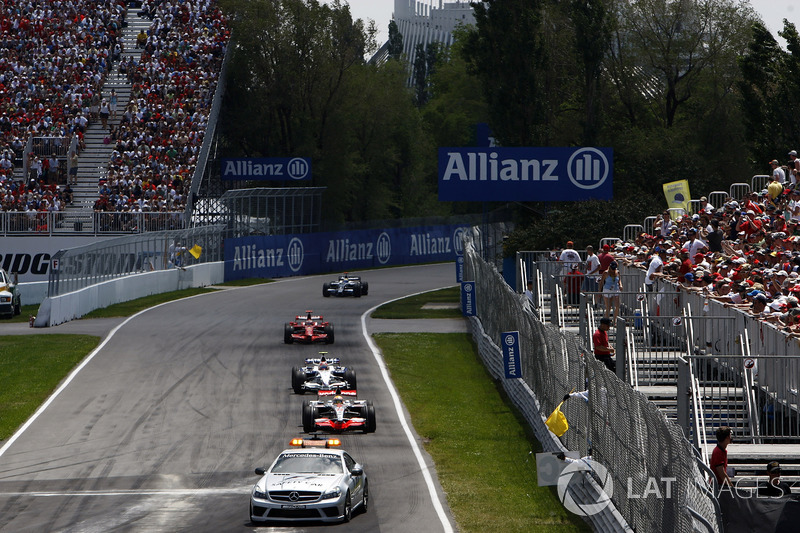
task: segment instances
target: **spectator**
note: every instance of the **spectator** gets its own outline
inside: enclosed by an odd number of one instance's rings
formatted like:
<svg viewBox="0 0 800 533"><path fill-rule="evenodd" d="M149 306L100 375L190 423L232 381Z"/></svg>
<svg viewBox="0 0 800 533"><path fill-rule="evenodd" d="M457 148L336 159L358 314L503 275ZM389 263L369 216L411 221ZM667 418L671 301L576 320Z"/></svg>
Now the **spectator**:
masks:
<svg viewBox="0 0 800 533"><path fill-rule="evenodd" d="M771 176L778 181L779 184L782 185L786 182L786 176L784 171L780 164L777 160L771 160L770 164L772 168Z"/></svg>
<svg viewBox="0 0 800 533"><path fill-rule="evenodd" d="M721 486L723 485L732 486L731 476L728 468L727 447L732 441L732 432L730 427L726 426L720 426L716 431L717 444L713 450L710 462L710 466L715 476L717 483Z"/></svg>
<svg viewBox="0 0 800 533"><path fill-rule="evenodd" d="M785 482L780 479L781 473L781 464L777 461L770 461L766 467L766 471L768 480L759 484L758 489L758 496L771 498L782 497L788 497L792 496L792 492L790 486Z"/></svg>
<svg viewBox="0 0 800 533"><path fill-rule="evenodd" d="M675 223L671 219L671 215L669 211L665 210L656 220L654 226L657 228L660 235L663 239L669 239L676 227Z"/></svg>
<svg viewBox="0 0 800 533"><path fill-rule="evenodd" d="M594 354L597 360L601 361L611 372L616 372L615 360L611 357L615 355L615 349L609 345L608 332L611 326L611 319L607 317L601 318L597 329L593 334L592 338Z"/></svg>
<svg viewBox="0 0 800 533"><path fill-rule="evenodd" d="M800 171L800 161L797 157L797 153L795 150L791 150L788 155L789 155L789 160L787 166L789 170L789 175L790 185L793 189L797 183L797 178Z"/></svg>
<svg viewBox="0 0 800 533"><path fill-rule="evenodd" d="M529 280L526 287L525 294L529 302L534 303L533 284L533 282Z"/></svg>
<svg viewBox="0 0 800 533"><path fill-rule="evenodd" d="M715 208L712 204L708 203L706 196L703 196L699 199L700 207L698 211L700 213L712 214Z"/></svg>
<svg viewBox="0 0 800 533"><path fill-rule="evenodd" d="M610 253L610 245L604 244L602 247L602 253L598 254L598 258L600 265L599 273L602 275L608 268L611 263L615 261L614 255Z"/></svg>
<svg viewBox="0 0 800 533"><path fill-rule="evenodd" d="M608 269L602 274L600 282L605 305L604 318L609 318L612 306L614 307L614 319L619 318L620 293L623 289L621 277L618 271L618 266L616 261L612 261L609 265Z"/></svg>
<svg viewBox="0 0 800 533"><path fill-rule="evenodd" d="M666 249L659 247L654 248L655 253L652 257L647 267L647 272L645 276L645 286L647 292L654 292L656 278L662 274L663 270L664 262L666 258Z"/></svg>
<svg viewBox="0 0 800 533"><path fill-rule="evenodd" d="M587 257L586 260L586 270L584 290L588 293L590 293L590 305L595 305L598 291L598 284L600 276L600 261L598 257L594 252L593 246L589 245L586 248Z"/></svg>
<svg viewBox="0 0 800 533"><path fill-rule="evenodd" d="M565 275L572 270L573 264L578 264L581 260L579 255L575 249L573 241L567 241L566 248L562 250L559 256L559 260L563 263L562 273Z"/></svg>
<svg viewBox="0 0 800 533"><path fill-rule="evenodd" d="M564 278L565 292L567 296L567 303L569 307L579 305L580 292L584 279L584 274L579 269L579 263L570 263L571 269Z"/></svg>

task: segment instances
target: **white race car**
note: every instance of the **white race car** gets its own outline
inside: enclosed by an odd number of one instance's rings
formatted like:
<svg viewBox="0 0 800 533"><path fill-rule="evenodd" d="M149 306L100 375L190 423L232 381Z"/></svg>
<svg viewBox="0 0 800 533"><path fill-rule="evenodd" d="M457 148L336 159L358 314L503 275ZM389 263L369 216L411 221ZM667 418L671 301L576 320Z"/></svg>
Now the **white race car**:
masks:
<svg viewBox="0 0 800 533"><path fill-rule="evenodd" d="M293 439L292 445L296 447L283 450L269 468L257 468L254 472L261 477L252 490L250 501L250 519L252 523L316 520L328 522L349 522L355 509L366 512L368 508L368 481L363 469L348 453L340 449L340 439Z"/></svg>
<svg viewBox="0 0 800 533"><path fill-rule="evenodd" d="M330 390L338 388L349 389L357 389L357 383L355 370L341 365L339 358L325 358L325 352L321 352L321 358L305 358L305 366L292 368L292 387L295 393L303 395L306 391L315 392L322 390Z"/></svg>

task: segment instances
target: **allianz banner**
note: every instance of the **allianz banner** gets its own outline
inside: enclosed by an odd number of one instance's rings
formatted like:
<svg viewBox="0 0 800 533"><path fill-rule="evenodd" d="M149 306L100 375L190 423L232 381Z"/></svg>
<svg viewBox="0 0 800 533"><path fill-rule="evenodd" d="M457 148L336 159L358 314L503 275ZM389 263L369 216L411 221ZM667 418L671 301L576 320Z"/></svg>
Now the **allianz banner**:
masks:
<svg viewBox="0 0 800 533"><path fill-rule="evenodd" d="M289 235L240 237L225 240L225 281L252 277L284 277L385 266L455 260L462 252L461 234L469 228L464 225L444 225L409 228L399 228Z"/></svg>
<svg viewBox="0 0 800 533"><path fill-rule="evenodd" d="M227 180L276 181L311 180L311 158L292 158L274 157L272 158L221 158L221 180Z"/></svg>
<svg viewBox="0 0 800 533"><path fill-rule="evenodd" d="M612 181L613 175L613 150L609 148L581 147L539 147L509 148L503 147L473 148L439 148L439 200L446 201L569 201L593 199L610 200L613 195Z"/></svg>

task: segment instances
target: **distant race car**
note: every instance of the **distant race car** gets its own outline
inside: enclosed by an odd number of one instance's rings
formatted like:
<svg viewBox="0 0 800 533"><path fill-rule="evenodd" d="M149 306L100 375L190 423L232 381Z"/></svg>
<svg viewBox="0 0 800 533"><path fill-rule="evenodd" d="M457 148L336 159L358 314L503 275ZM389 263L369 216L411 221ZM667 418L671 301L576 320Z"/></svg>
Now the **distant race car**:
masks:
<svg viewBox="0 0 800 533"><path fill-rule="evenodd" d="M322 315L313 315L311 311L307 311L305 315L297 315L294 321L286 323L284 327L284 341L286 344L299 343L307 343L322 342L326 344L330 344L334 343L335 337L333 324L323 321Z"/></svg>
<svg viewBox="0 0 800 533"><path fill-rule="evenodd" d="M344 296L351 295L355 297L367 296L369 287L367 281L362 281L360 276L355 276L345 273L336 280L331 282L325 282L323 285L323 296L328 297L332 295L337 296Z"/></svg>
<svg viewBox="0 0 800 533"><path fill-rule="evenodd" d="M21 298L16 279L16 274L12 278L4 269L0 269L0 315L10 318L21 313Z"/></svg>
<svg viewBox="0 0 800 533"><path fill-rule="evenodd" d="M352 517L353 511L358 509L367 513L369 498L368 480L363 467L341 448L339 438L320 440L316 439L292 439L292 448L283 450L269 468L256 468L255 473L261 477L251 491L249 520L253 523L318 520L326 522L348 522Z"/></svg>
<svg viewBox="0 0 800 533"><path fill-rule="evenodd" d="M319 390L317 401L309 401L303 404L302 413L302 420L304 431L308 433L317 430L340 432L360 429L365 433L373 433L376 429L376 422L374 406L371 401L354 399L357 395L355 390Z"/></svg>
<svg viewBox="0 0 800 533"><path fill-rule="evenodd" d="M339 358L326 358L323 352L322 358L305 358L305 367L292 367L292 387L295 393L302 394L308 391L316 392L320 390L351 389L355 390L357 386L356 374L355 370L341 365Z"/></svg>

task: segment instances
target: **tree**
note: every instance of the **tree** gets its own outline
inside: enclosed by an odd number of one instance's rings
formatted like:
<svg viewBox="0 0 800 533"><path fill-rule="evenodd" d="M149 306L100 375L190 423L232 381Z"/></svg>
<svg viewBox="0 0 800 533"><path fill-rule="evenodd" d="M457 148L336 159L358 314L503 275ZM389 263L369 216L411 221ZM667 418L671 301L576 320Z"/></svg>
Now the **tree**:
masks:
<svg viewBox="0 0 800 533"><path fill-rule="evenodd" d="M476 23L475 29L468 31L463 50L464 58L471 72L481 80L482 90L489 109L491 127L501 143L506 146L529 146L546 145L549 134L546 110L550 104L545 89L547 57L542 40L542 0L487 0L473 4Z"/></svg>
<svg viewBox="0 0 800 533"><path fill-rule="evenodd" d="M388 28L388 50L387 50L389 58L399 61L401 59L403 51L403 35L399 32L399 28L394 20L390 20Z"/></svg>

